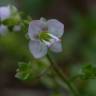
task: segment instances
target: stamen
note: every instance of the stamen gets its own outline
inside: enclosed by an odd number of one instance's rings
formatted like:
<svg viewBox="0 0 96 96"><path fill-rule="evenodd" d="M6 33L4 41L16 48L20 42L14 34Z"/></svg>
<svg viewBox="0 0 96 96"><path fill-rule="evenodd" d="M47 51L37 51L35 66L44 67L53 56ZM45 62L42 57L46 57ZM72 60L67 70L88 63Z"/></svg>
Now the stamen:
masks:
<svg viewBox="0 0 96 96"><path fill-rule="evenodd" d="M51 44L51 42L45 41L47 40L42 40L49 48Z"/></svg>
<svg viewBox="0 0 96 96"><path fill-rule="evenodd" d="M48 34L48 35L57 41L59 41L61 40L57 37L49 33Z"/></svg>
<svg viewBox="0 0 96 96"><path fill-rule="evenodd" d="M61 41L60 40L60 39L52 34L51 34L47 32L41 32L39 35L39 39L49 47L55 42Z"/></svg>

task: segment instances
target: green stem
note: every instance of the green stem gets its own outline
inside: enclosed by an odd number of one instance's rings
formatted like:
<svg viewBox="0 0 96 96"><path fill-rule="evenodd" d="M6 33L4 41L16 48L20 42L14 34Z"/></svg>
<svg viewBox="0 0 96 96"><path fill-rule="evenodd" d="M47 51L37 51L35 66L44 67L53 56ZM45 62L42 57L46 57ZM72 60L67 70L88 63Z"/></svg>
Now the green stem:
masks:
<svg viewBox="0 0 96 96"><path fill-rule="evenodd" d="M70 90L74 95L75 96L80 96L78 91L77 90L73 85L65 76L61 71L61 69L59 69L59 68L50 57L49 53L48 55L47 53L47 58L48 58L50 62L52 67L53 67L54 70L57 74L67 85L70 89Z"/></svg>

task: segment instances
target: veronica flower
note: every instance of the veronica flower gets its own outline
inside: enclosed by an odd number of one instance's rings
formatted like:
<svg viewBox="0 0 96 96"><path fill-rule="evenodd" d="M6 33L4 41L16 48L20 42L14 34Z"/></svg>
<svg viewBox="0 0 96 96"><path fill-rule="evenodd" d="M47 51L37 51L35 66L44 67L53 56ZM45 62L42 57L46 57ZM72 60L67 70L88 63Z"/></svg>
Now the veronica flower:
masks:
<svg viewBox="0 0 96 96"><path fill-rule="evenodd" d="M5 34L9 31L8 30L7 26L6 26L2 24L1 26L0 24L0 35L2 36L7 35Z"/></svg>
<svg viewBox="0 0 96 96"><path fill-rule="evenodd" d="M13 6L9 5L8 6L2 6L2 7L0 7L0 19L2 21L6 20L6 19L9 19L11 16L13 16L13 15L15 16L16 14L15 13L17 13L17 8ZM15 15L14 15L15 14Z"/></svg>
<svg viewBox="0 0 96 96"><path fill-rule="evenodd" d="M51 19L47 21L43 18L39 19L41 20L34 20L31 22L30 22L28 30L28 35L30 39L29 46L29 48L31 52L35 58L40 58L47 54L48 49L49 47L51 51L56 52L60 52L62 51L62 47L60 38L61 38L64 32L64 24L63 24L57 20L55 19Z"/></svg>

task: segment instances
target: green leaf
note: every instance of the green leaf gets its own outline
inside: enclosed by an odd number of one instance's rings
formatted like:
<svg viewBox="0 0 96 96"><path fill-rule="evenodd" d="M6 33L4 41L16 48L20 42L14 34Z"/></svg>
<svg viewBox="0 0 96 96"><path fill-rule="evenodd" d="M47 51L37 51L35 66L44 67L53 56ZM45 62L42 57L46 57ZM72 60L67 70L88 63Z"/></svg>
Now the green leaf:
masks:
<svg viewBox="0 0 96 96"><path fill-rule="evenodd" d="M93 64L88 64L84 65L82 69L82 73L84 74L85 79L92 79L96 78L96 67L94 66L91 65Z"/></svg>
<svg viewBox="0 0 96 96"><path fill-rule="evenodd" d="M31 80L39 78L41 78L39 77L46 73L47 69L48 69L49 65L44 63L40 61L34 61L32 62L26 63L22 62L18 64L18 67L16 71L17 72L15 76L17 78L23 80Z"/></svg>
<svg viewBox="0 0 96 96"><path fill-rule="evenodd" d="M96 79L96 66L94 66L91 64L87 64L83 65L83 67L78 71L82 71L80 73L72 77L71 80L72 81L78 78L84 80L92 79Z"/></svg>

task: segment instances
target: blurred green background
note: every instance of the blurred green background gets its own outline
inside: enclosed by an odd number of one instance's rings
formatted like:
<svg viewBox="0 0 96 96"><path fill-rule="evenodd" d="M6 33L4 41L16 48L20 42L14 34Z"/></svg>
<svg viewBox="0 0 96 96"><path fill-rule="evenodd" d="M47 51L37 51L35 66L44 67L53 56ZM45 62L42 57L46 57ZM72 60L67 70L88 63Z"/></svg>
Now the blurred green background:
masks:
<svg viewBox="0 0 96 96"><path fill-rule="evenodd" d="M14 4L18 9L19 11L23 12L27 15L29 15L34 19L38 19L41 17L45 17L46 19L55 18L59 20L64 23L65 28L65 32L63 38L63 52L59 54L57 54L51 53L53 58L68 77L70 78L78 73L82 65L86 64L90 64L95 65L96 63L96 1L94 0L0 0L0 5ZM2 37L0 37L0 96L28 96L48 96L52 93L49 88L50 84L53 80L46 80L47 76L42 81L47 83L44 84L39 81L41 80L29 81L25 81L19 80L14 77L14 75L18 66L17 65L18 62L21 61L27 62L33 59L33 58L28 49L28 41L25 37L26 34L22 32L20 33L12 33L12 32L6 36ZM81 96L96 96L96 81L95 79L92 79L83 81L77 80L75 83L81 93ZM65 92L66 93L63 93L67 95L61 95L55 94L51 96L70 96ZM62 81L57 81L60 82Z"/></svg>

